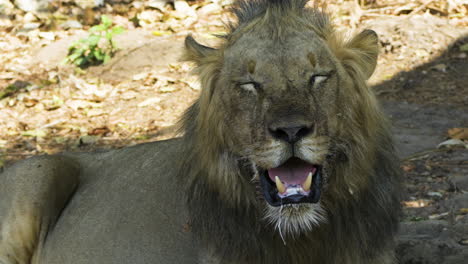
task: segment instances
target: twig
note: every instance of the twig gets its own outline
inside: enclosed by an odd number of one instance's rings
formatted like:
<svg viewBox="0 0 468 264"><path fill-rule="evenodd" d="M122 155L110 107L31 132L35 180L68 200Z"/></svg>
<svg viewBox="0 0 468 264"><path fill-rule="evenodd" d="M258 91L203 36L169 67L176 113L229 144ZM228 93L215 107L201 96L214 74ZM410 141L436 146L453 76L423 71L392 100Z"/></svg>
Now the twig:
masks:
<svg viewBox="0 0 468 264"><path fill-rule="evenodd" d="M406 157L400 160L403 161L408 161L416 159L421 157L422 156L426 155L431 153L444 152L447 150L445 149L429 149L431 150L427 150L415 153Z"/></svg>
<svg viewBox="0 0 468 264"><path fill-rule="evenodd" d="M434 0L430 0L428 1L412 11L412 12L408 14L408 17L410 17L416 14L424 9L430 4L434 2Z"/></svg>

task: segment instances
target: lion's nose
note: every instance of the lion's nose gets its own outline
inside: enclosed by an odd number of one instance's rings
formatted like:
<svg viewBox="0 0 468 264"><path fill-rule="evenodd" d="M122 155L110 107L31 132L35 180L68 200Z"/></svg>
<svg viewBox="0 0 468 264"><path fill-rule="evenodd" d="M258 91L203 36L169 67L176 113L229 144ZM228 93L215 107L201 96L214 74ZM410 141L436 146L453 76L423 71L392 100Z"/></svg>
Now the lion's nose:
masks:
<svg viewBox="0 0 468 264"><path fill-rule="evenodd" d="M314 126L310 125L300 125L298 126L278 127L270 126L269 129L270 134L275 138L285 141L291 144L293 144L312 132Z"/></svg>

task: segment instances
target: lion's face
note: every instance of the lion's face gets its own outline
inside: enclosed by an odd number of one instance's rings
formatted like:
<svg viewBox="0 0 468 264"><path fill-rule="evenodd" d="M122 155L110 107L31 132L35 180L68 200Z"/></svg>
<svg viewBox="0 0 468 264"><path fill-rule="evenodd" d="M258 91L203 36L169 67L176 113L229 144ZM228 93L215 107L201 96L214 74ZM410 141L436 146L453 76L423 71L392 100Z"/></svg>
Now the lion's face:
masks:
<svg viewBox="0 0 468 264"><path fill-rule="evenodd" d="M346 76L340 77L342 70L325 44L312 34L306 35L293 34L282 43L266 39L259 41L258 36L246 34L225 51L225 58L219 81L219 93L214 93L221 98L226 127L231 133L232 150L254 164L265 199L268 203L267 214L274 223L280 216L290 218L289 222L297 222L290 227L305 224L310 226L324 219L319 203L327 168L326 159L330 151L330 143L334 138L338 115L337 100L339 88L346 89Z"/></svg>
<svg viewBox="0 0 468 264"><path fill-rule="evenodd" d="M208 72L202 79L208 87L201 95L201 123L213 130L212 136L219 138L233 154L252 163L253 175L243 175L261 187L261 195L257 201L264 205L266 219L281 229L293 234L307 230L326 220L326 204L322 202L327 195L327 183L333 177L335 145L349 140L350 134L342 129L349 125L355 135L360 125L348 118L356 104L366 103L354 95L360 87L355 83L363 83L373 70L377 53L377 39L374 32L365 31L348 42L350 52L342 47L339 51L313 30L287 28L279 39L271 37L268 30L254 27L233 38L219 50L202 46L189 38L186 44L192 59ZM351 75L348 69L357 70L358 74ZM364 80L353 81L358 76Z"/></svg>

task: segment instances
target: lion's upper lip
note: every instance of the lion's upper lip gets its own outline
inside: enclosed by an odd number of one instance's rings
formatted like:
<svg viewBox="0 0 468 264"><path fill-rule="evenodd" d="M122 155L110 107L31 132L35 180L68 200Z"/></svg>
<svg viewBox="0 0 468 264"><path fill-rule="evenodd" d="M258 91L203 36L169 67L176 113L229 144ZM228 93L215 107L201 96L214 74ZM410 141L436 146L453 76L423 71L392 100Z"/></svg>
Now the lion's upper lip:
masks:
<svg viewBox="0 0 468 264"><path fill-rule="evenodd" d="M281 165L275 168L265 170L261 177L261 185L265 198L270 205L277 206L294 203L314 203L318 202L320 195L322 178L321 173L321 166L312 164L296 158L291 158Z"/></svg>

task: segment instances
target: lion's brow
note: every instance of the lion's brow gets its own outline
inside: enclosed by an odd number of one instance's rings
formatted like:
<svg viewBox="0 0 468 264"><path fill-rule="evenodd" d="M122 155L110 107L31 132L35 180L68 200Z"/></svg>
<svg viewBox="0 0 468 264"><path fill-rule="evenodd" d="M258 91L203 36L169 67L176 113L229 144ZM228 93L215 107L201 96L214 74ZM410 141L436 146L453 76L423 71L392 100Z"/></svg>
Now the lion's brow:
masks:
<svg viewBox="0 0 468 264"><path fill-rule="evenodd" d="M255 72L256 65L256 62L252 60L250 62L249 60L247 67L248 65L248 71L251 75L252 74Z"/></svg>
<svg viewBox="0 0 468 264"><path fill-rule="evenodd" d="M307 56L309 60L313 67L314 66L315 68L316 64L316 58L315 56L311 51Z"/></svg>

